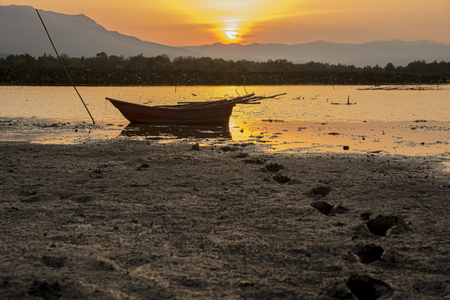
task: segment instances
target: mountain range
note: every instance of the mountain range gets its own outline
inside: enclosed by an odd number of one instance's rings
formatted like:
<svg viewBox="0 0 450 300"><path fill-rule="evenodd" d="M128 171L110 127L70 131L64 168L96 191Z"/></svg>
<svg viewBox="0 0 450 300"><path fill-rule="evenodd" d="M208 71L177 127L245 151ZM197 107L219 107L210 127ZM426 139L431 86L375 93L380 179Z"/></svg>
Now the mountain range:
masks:
<svg viewBox="0 0 450 300"><path fill-rule="evenodd" d="M425 40L408 42L398 40L384 41L376 41L359 44L342 44L323 41L291 45L281 44L251 44L247 45L218 43L210 45L178 47L169 46L142 40L113 31L109 31L85 15L70 15L47 11L39 10L54 43L60 54L64 53L72 57L92 57L101 52L111 55L133 56L141 54L148 57L160 55L167 55L172 58L183 56L221 58L228 60L244 60L261 61L284 59L296 63L317 62L361 66L373 66L378 65L384 67L387 63L392 63L396 66L403 66L413 61L424 60L428 62L437 61L450 61L450 45ZM55 54L44 29L34 8L30 6L11 6L0 6L0 56L4 57L11 54L29 54L36 57L46 54Z"/></svg>

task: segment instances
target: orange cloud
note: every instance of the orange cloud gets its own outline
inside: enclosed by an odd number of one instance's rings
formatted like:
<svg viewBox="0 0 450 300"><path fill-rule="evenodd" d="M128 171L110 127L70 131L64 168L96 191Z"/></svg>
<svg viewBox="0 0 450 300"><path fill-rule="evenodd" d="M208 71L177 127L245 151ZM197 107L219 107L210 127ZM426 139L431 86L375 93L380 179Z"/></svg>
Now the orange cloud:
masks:
<svg viewBox="0 0 450 300"><path fill-rule="evenodd" d="M75 6L71 2L56 0L2 0L2 5L30 5L36 8L69 14L85 14L107 29L134 36L144 40L170 45L196 45L220 42L226 43L235 42L246 44L254 42L265 43L286 43L291 44L323 40L336 42L357 43L375 40L385 40L394 39L412 40L427 39L450 44L450 36L448 36L450 4L450 0L384 0L372 1L350 0L219 0L127 0L109 0L105 6L105 1L77 0Z"/></svg>

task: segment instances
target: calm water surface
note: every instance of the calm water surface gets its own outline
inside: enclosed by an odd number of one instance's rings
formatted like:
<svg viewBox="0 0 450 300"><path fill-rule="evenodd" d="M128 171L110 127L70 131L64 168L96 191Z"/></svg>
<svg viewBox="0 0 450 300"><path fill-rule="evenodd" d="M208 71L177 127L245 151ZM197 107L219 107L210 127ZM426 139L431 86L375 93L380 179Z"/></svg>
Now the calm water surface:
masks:
<svg viewBox="0 0 450 300"><path fill-rule="evenodd" d="M260 105L239 105L233 110L232 120L259 121L266 118L288 121L311 121L315 122L332 121L356 122L363 121L411 121L419 119L439 121L449 121L450 113L450 86L441 86L432 90L398 90L394 91L378 90L359 90L360 86L253 86L245 88L249 93L254 92L258 95L272 95L286 92L288 94L277 99L264 100ZM174 104L180 101L198 101L245 94L243 87L215 87L195 86L193 87L77 87L97 123L128 123L121 115L104 97L109 97L139 103L148 103L152 105L165 104ZM91 121L84 107L72 87L32 87L0 86L0 97L1 117L47 119L64 122ZM357 105L331 105L331 102L346 102L349 95L351 103L356 101Z"/></svg>
<svg viewBox="0 0 450 300"><path fill-rule="evenodd" d="M175 104L179 101L198 101L231 97L253 92L259 95L287 94L276 99L266 99L259 105L239 105L234 108L230 123L231 138L236 141L252 141L269 145L273 150L312 149L330 151L341 151L344 146L350 146L350 150L363 151L384 151L394 153L420 154L425 153L449 153L450 87L445 85L424 90L363 90L367 86L264 86L238 87L234 86L132 87L77 87L96 122L109 130L88 130L92 137L94 132L101 138L117 137L129 123L104 97L109 97L139 103L146 103L150 105ZM0 86L0 116L3 120L20 119L26 122L50 122L91 123L90 118L76 93L72 87L38 87ZM57 138L54 133L52 137L42 135L33 139L38 142L67 142L66 138ZM26 139L24 135L3 132L0 136L1 140ZM357 105L331 105L332 102L346 103L348 98Z"/></svg>

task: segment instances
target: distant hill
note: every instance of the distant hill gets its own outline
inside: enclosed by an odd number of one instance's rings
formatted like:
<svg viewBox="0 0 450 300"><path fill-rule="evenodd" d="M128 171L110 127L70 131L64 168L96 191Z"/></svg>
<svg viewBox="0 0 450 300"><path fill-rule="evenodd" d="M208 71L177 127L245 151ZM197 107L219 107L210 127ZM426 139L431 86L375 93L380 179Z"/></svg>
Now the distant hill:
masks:
<svg viewBox="0 0 450 300"><path fill-rule="evenodd" d="M69 15L39 10L42 17L60 54L64 53L72 57L93 57L102 51L110 55L122 55L126 57L142 54L149 57L166 54L172 57L195 55L187 50L144 41L134 37L107 30L85 15ZM34 8L30 6L13 6L0 6L0 54L29 54L33 56L40 56L46 53L55 54L44 29Z"/></svg>
<svg viewBox="0 0 450 300"><path fill-rule="evenodd" d="M210 45L187 47L182 48L199 53L205 56L235 60L242 59L261 61L284 59L297 63L304 63L312 61L334 64L340 64L360 66L373 66L378 65L383 67L392 62L396 66L404 66L411 62L418 60L426 60L427 62L438 61L450 61L450 45L442 44L425 40L413 42L406 42L398 40L390 41L377 41L360 44L341 44L322 41L294 45L276 44L252 44L248 45L232 44L225 45L218 43Z"/></svg>
<svg viewBox="0 0 450 300"><path fill-rule="evenodd" d="M182 47L173 47L145 41L113 31L109 31L85 15L69 15L39 10L60 54L64 53L72 57L92 57L101 52L113 55L134 56L140 54L149 57L165 54L171 57L184 56L222 58L229 60L237 60L244 59L256 61L262 61L284 59L297 63L303 63L312 61L325 63L361 66L373 66L378 65L384 67L387 63L392 63L396 66L403 66L413 61L419 60L434 61L450 61L450 45L423 40L414 42L406 42L397 40L387 41L377 41L360 44L341 44L322 41L294 45L276 44L252 44L248 45L232 44L226 45L218 43L210 45ZM29 54L36 57L46 54L54 53L33 6L11 6L0 6L0 56L5 56L11 54Z"/></svg>

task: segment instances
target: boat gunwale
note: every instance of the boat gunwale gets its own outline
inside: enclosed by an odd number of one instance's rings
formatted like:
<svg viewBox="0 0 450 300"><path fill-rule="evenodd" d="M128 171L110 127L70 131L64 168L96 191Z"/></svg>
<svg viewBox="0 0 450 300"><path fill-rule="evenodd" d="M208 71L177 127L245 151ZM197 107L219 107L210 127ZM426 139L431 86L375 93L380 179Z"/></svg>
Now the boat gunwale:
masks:
<svg viewBox="0 0 450 300"><path fill-rule="evenodd" d="M230 103L226 103L214 104L213 102L209 106L206 101L205 103L207 104L201 106L179 105L169 105L153 106L142 104L119 100L106 97L106 100L110 101L113 105L115 102L119 104L135 106L140 107L144 109L161 110L205 110L205 109L229 107L232 106L233 108L236 104L230 101Z"/></svg>

